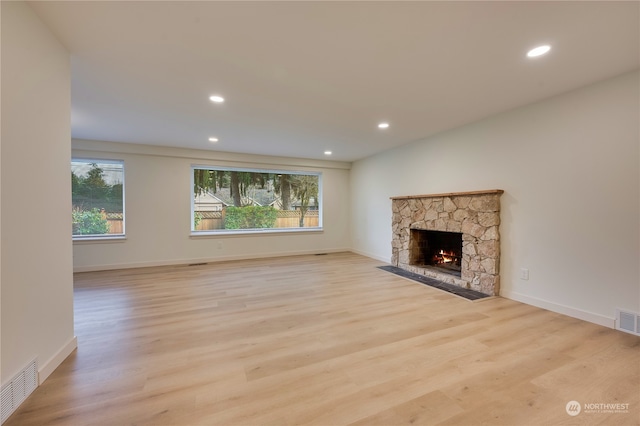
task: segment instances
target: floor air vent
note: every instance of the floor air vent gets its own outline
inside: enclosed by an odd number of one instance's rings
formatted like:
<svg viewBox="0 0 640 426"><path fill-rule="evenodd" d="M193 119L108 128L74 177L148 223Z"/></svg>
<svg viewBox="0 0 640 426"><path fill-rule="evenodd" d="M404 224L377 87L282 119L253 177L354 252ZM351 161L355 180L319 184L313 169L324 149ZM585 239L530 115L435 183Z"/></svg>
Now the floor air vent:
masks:
<svg viewBox="0 0 640 426"><path fill-rule="evenodd" d="M10 381L2 387L0 399L1 399L0 412L1 422L4 422L18 407L33 391L37 386L38 382L37 375L37 364L35 359Z"/></svg>
<svg viewBox="0 0 640 426"><path fill-rule="evenodd" d="M616 329L630 333L640 336L640 315L634 312L616 309Z"/></svg>

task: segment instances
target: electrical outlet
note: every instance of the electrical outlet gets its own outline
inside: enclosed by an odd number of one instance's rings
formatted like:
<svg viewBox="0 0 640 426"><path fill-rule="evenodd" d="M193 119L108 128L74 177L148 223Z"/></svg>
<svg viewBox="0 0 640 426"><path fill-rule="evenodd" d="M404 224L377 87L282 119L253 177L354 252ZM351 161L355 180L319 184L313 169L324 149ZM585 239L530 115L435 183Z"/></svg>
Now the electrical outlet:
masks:
<svg viewBox="0 0 640 426"><path fill-rule="evenodd" d="M523 280L529 280L529 270L525 268L521 268L520 271L520 279Z"/></svg>

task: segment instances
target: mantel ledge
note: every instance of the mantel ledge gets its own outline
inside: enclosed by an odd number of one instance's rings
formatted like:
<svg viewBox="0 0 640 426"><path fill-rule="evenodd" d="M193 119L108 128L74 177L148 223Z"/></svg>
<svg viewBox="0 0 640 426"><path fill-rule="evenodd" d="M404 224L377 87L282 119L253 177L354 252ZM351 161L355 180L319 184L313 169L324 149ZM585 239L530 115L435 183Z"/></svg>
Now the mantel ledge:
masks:
<svg viewBox="0 0 640 426"><path fill-rule="evenodd" d="M468 196L479 195L500 194L504 193L504 190L498 189L492 189L494 190L473 191L450 193L430 194L418 195L400 196L390 197L391 200L416 199L421 198L451 197L449 196Z"/></svg>

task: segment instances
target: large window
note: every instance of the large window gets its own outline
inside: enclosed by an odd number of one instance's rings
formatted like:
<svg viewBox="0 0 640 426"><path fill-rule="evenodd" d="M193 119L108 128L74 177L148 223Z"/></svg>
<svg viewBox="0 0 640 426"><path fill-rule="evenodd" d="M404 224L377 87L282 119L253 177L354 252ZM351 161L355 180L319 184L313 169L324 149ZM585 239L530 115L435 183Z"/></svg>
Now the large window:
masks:
<svg viewBox="0 0 640 426"><path fill-rule="evenodd" d="M124 165L123 161L95 159L72 159L71 164L72 196L72 232L74 239L99 238L123 236L125 232L124 221Z"/></svg>
<svg viewBox="0 0 640 426"><path fill-rule="evenodd" d="M195 234L261 232L268 231L305 231L322 229L321 190L321 174L284 171L193 166L192 171L192 207L191 230Z"/></svg>

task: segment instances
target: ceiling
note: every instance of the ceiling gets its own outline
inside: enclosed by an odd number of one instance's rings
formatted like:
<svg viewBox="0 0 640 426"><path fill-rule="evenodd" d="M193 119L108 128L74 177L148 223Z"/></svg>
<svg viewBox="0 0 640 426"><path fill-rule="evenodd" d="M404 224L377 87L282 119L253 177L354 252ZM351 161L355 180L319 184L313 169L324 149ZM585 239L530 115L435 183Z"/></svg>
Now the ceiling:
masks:
<svg viewBox="0 0 640 426"><path fill-rule="evenodd" d="M78 138L292 157L354 161L428 136L638 68L640 52L640 3L636 2L187 2L28 2L72 55L72 136ZM528 60L526 52L539 44L551 44L552 50L545 56ZM215 93L224 97L226 102L216 105L207 99ZM385 120L391 127L381 131L376 125ZM207 141L212 135L220 140L215 143ZM325 149L334 152L330 158L324 155Z"/></svg>

